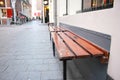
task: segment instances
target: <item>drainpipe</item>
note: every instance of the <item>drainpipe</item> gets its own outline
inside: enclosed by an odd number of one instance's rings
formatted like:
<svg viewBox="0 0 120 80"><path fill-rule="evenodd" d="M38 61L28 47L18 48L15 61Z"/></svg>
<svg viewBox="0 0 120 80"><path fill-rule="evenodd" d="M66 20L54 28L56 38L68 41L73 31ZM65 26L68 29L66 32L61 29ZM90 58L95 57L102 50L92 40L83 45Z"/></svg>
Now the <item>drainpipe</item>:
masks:
<svg viewBox="0 0 120 80"><path fill-rule="evenodd" d="M66 15L68 15L68 0L66 0Z"/></svg>
<svg viewBox="0 0 120 80"><path fill-rule="evenodd" d="M14 22L16 22L16 13L15 6L16 0L11 0L13 11L14 16L13 14L14 19Z"/></svg>
<svg viewBox="0 0 120 80"><path fill-rule="evenodd" d="M58 6L57 8L57 0L54 0L54 25L57 26L58 24L58 19L57 16L58 18L57 14L58 16L57 12L58 14L57 10Z"/></svg>
<svg viewBox="0 0 120 80"><path fill-rule="evenodd" d="M45 23L45 19L43 18L45 18L44 7L44 0L42 0L42 21L40 22Z"/></svg>

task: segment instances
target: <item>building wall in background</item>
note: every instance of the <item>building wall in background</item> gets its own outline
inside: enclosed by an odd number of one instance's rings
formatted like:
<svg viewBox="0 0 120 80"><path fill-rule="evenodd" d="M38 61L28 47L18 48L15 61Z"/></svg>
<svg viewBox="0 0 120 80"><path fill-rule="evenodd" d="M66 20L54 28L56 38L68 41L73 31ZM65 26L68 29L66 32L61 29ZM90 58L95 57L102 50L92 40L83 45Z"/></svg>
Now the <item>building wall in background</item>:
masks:
<svg viewBox="0 0 120 80"><path fill-rule="evenodd" d="M37 4L36 7L37 5L37 10L41 10L42 8L42 0L37 0Z"/></svg>
<svg viewBox="0 0 120 80"><path fill-rule="evenodd" d="M13 14L12 14L11 10L12 12L11 1L12 0L0 0L2 3L3 1L3 5L0 5L0 24L5 25L9 24L7 25L9 25L12 19Z"/></svg>
<svg viewBox="0 0 120 80"><path fill-rule="evenodd" d="M22 11L21 0L16 0L15 6L16 10L16 16L19 16L19 12L21 12Z"/></svg>
<svg viewBox="0 0 120 80"><path fill-rule="evenodd" d="M31 18L31 14L32 14L31 10L32 8L30 2L30 0L25 1L27 2L22 1L21 6L22 8L22 12L21 13L25 16L29 18Z"/></svg>
<svg viewBox="0 0 120 80"><path fill-rule="evenodd" d="M7 7L11 7L11 0L8 0L6 1Z"/></svg>

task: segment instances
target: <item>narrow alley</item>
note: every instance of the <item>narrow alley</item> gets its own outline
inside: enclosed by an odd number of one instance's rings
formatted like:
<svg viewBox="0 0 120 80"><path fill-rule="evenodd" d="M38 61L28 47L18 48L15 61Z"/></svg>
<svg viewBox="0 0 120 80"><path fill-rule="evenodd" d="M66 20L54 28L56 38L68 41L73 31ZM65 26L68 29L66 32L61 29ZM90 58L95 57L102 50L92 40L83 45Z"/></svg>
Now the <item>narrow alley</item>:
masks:
<svg viewBox="0 0 120 80"><path fill-rule="evenodd" d="M120 9L119 11L120 5L120 0L0 0L0 80L120 80L120 57L119 59L120 53L120 45L118 45L120 42L120 34L119 36L120 30Z"/></svg>

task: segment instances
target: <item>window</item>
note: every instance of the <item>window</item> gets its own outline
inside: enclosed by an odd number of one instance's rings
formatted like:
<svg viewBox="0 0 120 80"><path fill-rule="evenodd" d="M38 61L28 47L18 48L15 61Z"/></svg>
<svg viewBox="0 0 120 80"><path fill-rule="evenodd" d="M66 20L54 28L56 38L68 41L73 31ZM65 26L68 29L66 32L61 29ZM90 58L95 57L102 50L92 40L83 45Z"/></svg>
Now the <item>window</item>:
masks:
<svg viewBox="0 0 120 80"><path fill-rule="evenodd" d="M2 15L2 17L7 17L7 10L5 9L1 9Z"/></svg>
<svg viewBox="0 0 120 80"><path fill-rule="evenodd" d="M108 8L112 8L113 6L113 0L82 0L82 12L92 11L97 10Z"/></svg>

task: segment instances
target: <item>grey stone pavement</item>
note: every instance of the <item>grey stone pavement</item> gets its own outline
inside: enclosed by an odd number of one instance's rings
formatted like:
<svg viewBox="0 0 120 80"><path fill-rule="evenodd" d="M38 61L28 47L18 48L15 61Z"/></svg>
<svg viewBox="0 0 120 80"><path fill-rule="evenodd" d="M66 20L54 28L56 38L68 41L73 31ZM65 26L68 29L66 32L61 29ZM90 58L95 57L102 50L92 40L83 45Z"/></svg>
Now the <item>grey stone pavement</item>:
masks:
<svg viewBox="0 0 120 80"><path fill-rule="evenodd" d="M50 40L49 37L49 33L47 24L43 24L39 21L33 21L22 25L17 25L7 26L9 25L4 26L0 25L0 80L63 80L62 66L62 62L56 57L53 57L52 45ZM67 68L67 80L105 80L105 78L107 70L107 65L100 64L96 59L92 58L87 58L89 59L80 59L72 60L68 61ZM56 53L57 55L57 50Z"/></svg>
<svg viewBox="0 0 120 80"><path fill-rule="evenodd" d="M17 25L7 26L9 25L4 26L0 26L0 80L61 80L63 79L62 76L63 75L62 70L62 62L58 60L58 58L57 57L53 57L52 46L49 36L48 28L46 24L43 24L39 21L33 21L22 25ZM71 64L69 65L73 65L73 68L69 69L67 73L68 80L84 80L84 78L79 72L74 65L74 63L70 62ZM69 61L68 62L69 64Z"/></svg>

